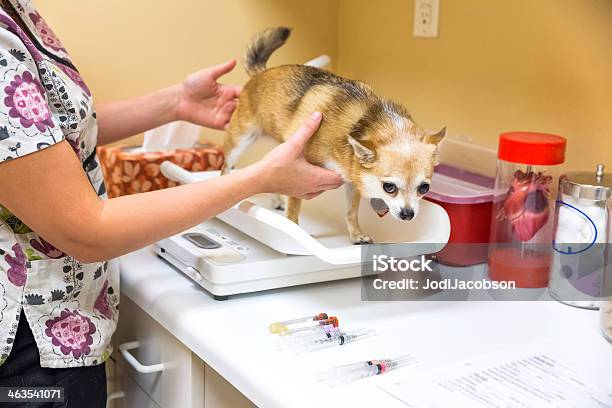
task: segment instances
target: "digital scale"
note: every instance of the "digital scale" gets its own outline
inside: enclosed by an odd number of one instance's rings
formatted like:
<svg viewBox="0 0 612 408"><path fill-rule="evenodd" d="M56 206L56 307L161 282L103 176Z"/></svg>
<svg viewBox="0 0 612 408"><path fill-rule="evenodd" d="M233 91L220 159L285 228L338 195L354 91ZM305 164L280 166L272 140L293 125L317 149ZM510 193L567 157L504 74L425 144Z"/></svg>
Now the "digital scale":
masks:
<svg viewBox="0 0 612 408"><path fill-rule="evenodd" d="M272 196L265 194L252 197L239 203L221 214L179 234L157 242L154 246L157 255L191 278L214 296L218 300L225 300L231 295L361 276L361 247L350 242L344 221L345 205L344 192L339 189L325 193L314 200L304 201L298 225L287 219L283 212L271 209ZM439 251L447 243L450 233L450 225L447 213L438 205L422 200L418 217L409 222L395 220L392 216L380 218L370 209L369 203L362 201L359 217L362 228L378 242L429 244L433 251ZM219 171L212 171L191 173L169 162L163 162L160 169L167 178L184 184L206 180L219 175ZM422 255L423 245L406 246L405 256Z"/></svg>

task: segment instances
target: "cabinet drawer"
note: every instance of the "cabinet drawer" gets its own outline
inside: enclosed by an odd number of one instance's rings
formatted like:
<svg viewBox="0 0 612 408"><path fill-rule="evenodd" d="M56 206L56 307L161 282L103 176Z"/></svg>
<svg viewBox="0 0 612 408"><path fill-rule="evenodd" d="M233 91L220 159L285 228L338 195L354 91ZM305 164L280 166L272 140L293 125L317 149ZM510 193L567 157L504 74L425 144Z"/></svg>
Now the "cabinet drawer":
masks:
<svg viewBox="0 0 612 408"><path fill-rule="evenodd" d="M163 408L203 407L203 391L204 363L192 357L192 353L170 333L124 295L121 300L121 311L116 338L118 346L129 342L138 342L138 348L128 351L139 363L145 366L163 364L161 371L147 373L139 372L119 353L117 364L117 370L120 375L132 378L153 401Z"/></svg>

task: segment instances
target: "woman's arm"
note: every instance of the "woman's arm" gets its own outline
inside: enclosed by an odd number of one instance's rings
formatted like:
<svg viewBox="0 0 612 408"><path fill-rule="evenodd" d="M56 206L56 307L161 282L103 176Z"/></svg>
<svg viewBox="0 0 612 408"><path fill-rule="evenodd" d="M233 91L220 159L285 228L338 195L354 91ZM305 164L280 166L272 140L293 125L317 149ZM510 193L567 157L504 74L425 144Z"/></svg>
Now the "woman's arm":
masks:
<svg viewBox="0 0 612 408"><path fill-rule="evenodd" d="M220 213L246 197L262 192L274 192L310 199L325 190L338 187L343 182L335 173L309 164L302 155L305 144L318 127L321 119L320 114L316 114L289 140L273 149L263 160L251 166L212 180L162 190L101 201L93 190L74 152L66 141L17 159L0 163L0 202L27 225L55 247L84 262L93 262L117 257L184 230Z"/></svg>
<svg viewBox="0 0 612 408"><path fill-rule="evenodd" d="M96 104L96 111L98 128L97 145L109 144L176 120L176 100L178 93L175 85L146 95L124 100Z"/></svg>
<svg viewBox="0 0 612 408"><path fill-rule="evenodd" d="M188 76L182 83L142 96L120 101L96 104L96 109L98 124L98 145L108 144L176 120L184 120L214 129L223 129L227 124L235 107L241 88L237 86L228 86L219 84L217 80L223 75L231 71L236 66L236 61L232 60L222 64L196 72Z"/></svg>

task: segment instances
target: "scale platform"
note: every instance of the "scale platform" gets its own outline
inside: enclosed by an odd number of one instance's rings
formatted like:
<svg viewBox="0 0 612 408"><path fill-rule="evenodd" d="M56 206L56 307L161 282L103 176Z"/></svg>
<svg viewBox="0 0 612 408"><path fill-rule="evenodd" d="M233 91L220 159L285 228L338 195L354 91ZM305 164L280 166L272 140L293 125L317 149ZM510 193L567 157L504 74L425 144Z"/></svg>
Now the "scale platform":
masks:
<svg viewBox="0 0 612 408"><path fill-rule="evenodd" d="M271 209L273 196L265 194L255 196L241 202L215 217L172 237L160 241L153 246L158 255L191 278L219 300L223 300L232 295L361 276L361 246L350 243L344 219L345 207L345 195L342 188L333 191L329 191L316 198L303 203L299 226L288 220L281 211ZM369 202L364 200L360 207L359 218L363 231L373 237L375 242L410 243L430 244L431 252L439 251L447 243L450 233L450 225L447 213L438 205L422 200L418 216L410 222L399 221L390 216L379 218L370 207ZM218 171L191 173L169 162L161 165L162 172L166 177L181 183L192 183L220 176ZM422 255L424 245L413 245L408 247L405 256Z"/></svg>

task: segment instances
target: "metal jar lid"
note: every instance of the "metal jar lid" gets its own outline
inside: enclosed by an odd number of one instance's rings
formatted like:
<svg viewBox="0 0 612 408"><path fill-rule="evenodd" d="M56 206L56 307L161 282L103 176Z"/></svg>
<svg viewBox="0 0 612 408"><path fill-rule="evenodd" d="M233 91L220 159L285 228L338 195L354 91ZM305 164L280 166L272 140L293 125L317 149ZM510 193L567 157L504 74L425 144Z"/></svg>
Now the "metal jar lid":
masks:
<svg viewBox="0 0 612 408"><path fill-rule="evenodd" d="M604 164L598 164L595 172L574 172L563 175L560 179L560 189L562 193L575 197L597 201L606 200L612 195L612 174L608 173L604 173Z"/></svg>

